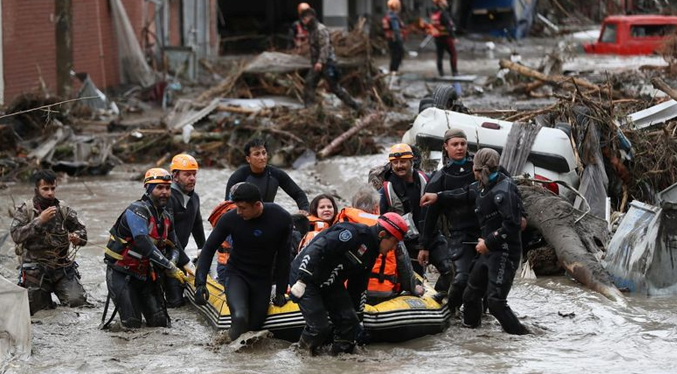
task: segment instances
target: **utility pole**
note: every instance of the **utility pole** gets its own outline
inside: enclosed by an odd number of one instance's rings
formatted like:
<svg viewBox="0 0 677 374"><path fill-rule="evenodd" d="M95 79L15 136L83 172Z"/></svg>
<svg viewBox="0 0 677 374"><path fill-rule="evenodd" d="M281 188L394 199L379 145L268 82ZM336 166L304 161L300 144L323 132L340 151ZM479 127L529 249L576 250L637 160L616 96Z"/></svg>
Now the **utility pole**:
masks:
<svg viewBox="0 0 677 374"><path fill-rule="evenodd" d="M71 78L70 73L73 66L72 33L72 0L55 0L55 17L56 67L57 95L61 97L68 98L71 92Z"/></svg>

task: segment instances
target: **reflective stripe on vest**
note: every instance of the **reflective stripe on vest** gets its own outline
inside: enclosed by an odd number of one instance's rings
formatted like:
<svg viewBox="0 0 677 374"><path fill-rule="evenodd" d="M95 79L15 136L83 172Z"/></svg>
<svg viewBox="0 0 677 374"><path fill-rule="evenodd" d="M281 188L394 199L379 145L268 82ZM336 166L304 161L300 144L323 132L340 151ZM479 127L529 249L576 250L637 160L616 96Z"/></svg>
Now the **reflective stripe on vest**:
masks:
<svg viewBox="0 0 677 374"><path fill-rule="evenodd" d="M131 237L124 239L110 234L109 246L105 249L105 254L115 260L111 265L125 272L131 273L142 279L147 277L150 267L150 262L148 258L144 258L141 254L133 250L135 244ZM155 217L151 214L149 222L149 236L153 241L154 245L162 249L166 243L171 222L165 211L162 216L164 229L161 237L158 232ZM116 241L123 245L115 248L120 248L119 253L110 247L110 243Z"/></svg>
<svg viewBox="0 0 677 374"><path fill-rule="evenodd" d="M394 251L389 251L386 256L384 263L382 255L377 258L369 278L368 287L368 291L373 292L395 292L399 291L396 256Z"/></svg>
<svg viewBox="0 0 677 374"><path fill-rule="evenodd" d="M321 232L325 230L330 227L330 224L319 218L315 216L311 215L308 217L310 229L302 239L299 244L298 249L298 253L309 244L312 240L316 236Z"/></svg>
<svg viewBox="0 0 677 374"><path fill-rule="evenodd" d="M359 209L350 207L346 207L341 210L337 215L334 222L344 222L361 223L370 226L374 225L377 221L378 217L377 215L365 212Z"/></svg>
<svg viewBox="0 0 677 374"><path fill-rule="evenodd" d="M384 192L388 206L395 212L401 215L405 214L404 208L404 204L400 198L396 193L393 187L392 182L388 181L384 181L383 186ZM417 170L415 174L419 177L420 183L420 196L423 196L428 180L427 176L421 171Z"/></svg>

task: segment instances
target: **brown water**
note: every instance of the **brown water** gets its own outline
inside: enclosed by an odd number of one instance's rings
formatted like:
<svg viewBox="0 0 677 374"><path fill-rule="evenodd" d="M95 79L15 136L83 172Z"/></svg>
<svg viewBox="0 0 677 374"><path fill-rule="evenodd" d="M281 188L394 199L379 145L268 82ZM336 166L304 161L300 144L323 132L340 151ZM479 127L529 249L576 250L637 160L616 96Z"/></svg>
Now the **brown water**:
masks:
<svg viewBox="0 0 677 374"><path fill-rule="evenodd" d="M462 329L455 318L447 332L395 345L381 344L367 346L354 355L339 357L307 357L292 350L289 343L269 338L248 351L234 353L230 347L212 344L218 334L190 305L170 312L173 328L145 328L132 332L98 331L106 293L102 248L108 237L107 231L124 208L144 192L140 182L128 180L133 173L116 170L107 178L70 178L59 183L57 195L75 209L87 226L90 241L78 254L82 279L94 308L63 308L40 312L33 316L33 355L29 360L2 362L0 373L92 373L151 372L159 373L368 373L577 373L674 373L677 344L677 298L629 295L625 306L616 304L564 277L516 280L508 301L518 316L536 334L515 338L504 333L492 316L485 316L481 329ZM344 199L338 204L343 206L359 185L365 182L368 169L386 160L384 155L335 159L289 173L311 197L322 192L336 193ZM498 67L498 58L505 58L513 48L521 52L530 66L537 66L539 57L553 44L504 46L494 56L484 55L480 42L463 42L459 47L459 66L463 74L494 74ZM204 170L199 171L197 190L201 194L203 218L223 197L227 179L233 170ZM14 201L18 204L32 195L32 185L17 184L0 191L0 239L7 233L11 221L6 213ZM0 248L0 274L11 280L17 279L10 238ZM403 71L431 76L435 74L434 62L430 56L404 60ZM519 105L514 99L488 96L465 99L466 105L496 103L496 108L509 108ZM582 57L568 63L584 66L605 63L599 58ZM291 211L297 210L292 200L280 191L277 202ZM427 83L403 80L405 86L421 85L413 91L425 91ZM194 243L188 246L189 255L195 252Z"/></svg>
<svg viewBox="0 0 677 374"><path fill-rule="evenodd" d="M0 371L11 373L83 373L152 372L247 373L353 373L444 373L455 372L538 373L621 372L653 373L674 372L674 353L677 346L677 299L672 297L650 298L635 295L628 297L627 306L618 305L564 277L546 278L535 280L517 280L508 301L516 313L536 334L515 338L502 332L497 322L490 316L485 317L481 328L473 330L461 328L457 319L445 333L399 344L376 344L360 349L358 354L340 357L306 357L295 352L287 342L268 339L248 351L235 353L227 346L216 346L212 343L218 334L190 305L170 312L173 328L145 328L132 332L98 330L106 292L101 246L105 244L108 229L127 204L142 194L141 182L129 181L131 173L115 172L107 178L69 178L59 184L57 195L76 209L87 226L90 240L88 245L80 250L78 259L83 282L95 307L75 309L59 307L55 310L38 312L33 318L33 356L27 361L5 361ZM323 191L333 191L346 198L365 178L361 171L382 161L384 155L334 159L290 174L312 196ZM222 198L224 186L231 170L200 170L197 189L203 200L203 217ZM12 197L18 202L30 196L33 187L18 183L1 192L0 211L6 212ZM0 250L3 275L12 280L16 277L8 251L12 246L7 241ZM295 209L291 200L282 191L278 201L289 210ZM0 220L0 236L8 229L10 221L5 213ZM196 250L193 243L188 252Z"/></svg>

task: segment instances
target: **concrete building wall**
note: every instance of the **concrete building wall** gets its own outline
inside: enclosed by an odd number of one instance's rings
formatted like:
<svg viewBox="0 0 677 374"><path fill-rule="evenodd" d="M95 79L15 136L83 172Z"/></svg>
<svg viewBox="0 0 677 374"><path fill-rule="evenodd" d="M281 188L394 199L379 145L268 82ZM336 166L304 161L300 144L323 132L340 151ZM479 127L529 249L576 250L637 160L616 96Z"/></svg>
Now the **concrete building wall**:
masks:
<svg viewBox="0 0 677 374"><path fill-rule="evenodd" d="M347 28L348 24L348 0L323 0L323 12L322 16L323 22L326 26L333 28Z"/></svg>

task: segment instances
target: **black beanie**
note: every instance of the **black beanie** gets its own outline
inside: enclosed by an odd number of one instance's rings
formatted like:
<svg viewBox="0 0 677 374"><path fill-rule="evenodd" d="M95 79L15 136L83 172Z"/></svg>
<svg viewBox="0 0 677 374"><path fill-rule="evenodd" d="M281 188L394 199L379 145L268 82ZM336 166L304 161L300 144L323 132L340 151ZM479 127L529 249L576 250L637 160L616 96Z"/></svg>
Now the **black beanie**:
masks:
<svg viewBox="0 0 677 374"><path fill-rule="evenodd" d="M253 202L262 201L261 195L259 190L257 186L253 184L248 182L244 182L236 189L231 198L233 202Z"/></svg>

